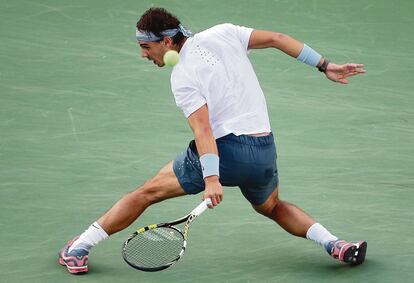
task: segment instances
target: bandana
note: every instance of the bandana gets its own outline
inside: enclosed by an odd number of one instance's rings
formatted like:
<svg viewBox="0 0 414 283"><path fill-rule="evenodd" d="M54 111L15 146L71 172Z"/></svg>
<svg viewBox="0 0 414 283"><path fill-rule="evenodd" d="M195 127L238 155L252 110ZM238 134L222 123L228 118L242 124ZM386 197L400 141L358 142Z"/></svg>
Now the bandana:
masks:
<svg viewBox="0 0 414 283"><path fill-rule="evenodd" d="M161 37L156 36L154 33L147 31L140 30L136 29L136 39L139 41L153 42L160 41L165 37L171 37L175 36L178 32L181 32L184 36L188 37L192 36L192 32L180 24L178 28L170 29L165 30L161 32Z"/></svg>

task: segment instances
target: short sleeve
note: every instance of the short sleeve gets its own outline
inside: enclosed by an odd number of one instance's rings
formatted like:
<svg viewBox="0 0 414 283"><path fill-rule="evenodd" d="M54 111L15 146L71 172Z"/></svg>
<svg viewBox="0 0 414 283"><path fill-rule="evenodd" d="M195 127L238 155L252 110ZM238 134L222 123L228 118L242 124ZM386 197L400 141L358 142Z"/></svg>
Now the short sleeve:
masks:
<svg viewBox="0 0 414 283"><path fill-rule="evenodd" d="M182 72L174 71L171 76L171 86L177 106L182 110L186 118L187 118L194 112L200 108L206 103L206 99L202 94L200 88L196 85L194 81L189 78L189 76Z"/></svg>
<svg viewBox="0 0 414 283"><path fill-rule="evenodd" d="M225 23L227 24L223 24L216 26L220 34L221 32L223 36L230 38L232 38L236 37L237 39L241 44L246 51L248 50L248 46L250 37L253 30L254 29L243 26L236 25L229 23Z"/></svg>
<svg viewBox="0 0 414 283"><path fill-rule="evenodd" d="M248 46L251 34L253 31L253 29L251 28L246 27L242 26L235 26L236 30L237 37L238 37L246 51L248 48Z"/></svg>

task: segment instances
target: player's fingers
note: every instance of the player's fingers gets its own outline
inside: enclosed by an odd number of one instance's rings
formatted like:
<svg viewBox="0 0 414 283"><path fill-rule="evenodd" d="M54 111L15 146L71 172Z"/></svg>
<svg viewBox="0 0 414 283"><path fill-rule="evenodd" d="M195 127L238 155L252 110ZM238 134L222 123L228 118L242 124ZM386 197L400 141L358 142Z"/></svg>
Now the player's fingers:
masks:
<svg viewBox="0 0 414 283"><path fill-rule="evenodd" d="M351 71L351 72L366 73L366 70L362 68L358 68L360 67L356 68L352 70Z"/></svg>
<svg viewBox="0 0 414 283"><path fill-rule="evenodd" d="M346 68L349 68L354 69L359 68L363 69L364 65L364 64L349 63L345 65L348 67Z"/></svg>
<svg viewBox="0 0 414 283"><path fill-rule="evenodd" d="M347 64L345 69L347 73L350 72L356 72L365 73L365 69L364 71L363 66L365 65L361 64Z"/></svg>
<svg viewBox="0 0 414 283"><path fill-rule="evenodd" d="M209 208L212 208L217 205L217 201L215 195L213 194L205 194L204 199L210 199L210 203L208 205Z"/></svg>
<svg viewBox="0 0 414 283"><path fill-rule="evenodd" d="M203 196L203 200L205 200L208 208L213 208L213 201L211 196L205 193Z"/></svg>
<svg viewBox="0 0 414 283"><path fill-rule="evenodd" d="M211 198L208 197L206 198L205 199L207 206L207 207L212 208L213 207L212 204Z"/></svg>
<svg viewBox="0 0 414 283"><path fill-rule="evenodd" d="M216 196L212 196L211 198L213 207L218 205L217 197Z"/></svg>
<svg viewBox="0 0 414 283"><path fill-rule="evenodd" d="M355 71L354 72L350 72L344 75L344 78L354 76L360 74L361 74L361 72Z"/></svg>
<svg viewBox="0 0 414 283"><path fill-rule="evenodd" d="M221 202L222 198L223 197L218 194L210 194L212 195L206 194L205 196L204 194L204 199L210 198L209 199L212 201L209 203L207 203L207 205L209 208L213 208L213 207L218 205Z"/></svg>
<svg viewBox="0 0 414 283"><path fill-rule="evenodd" d="M211 209L215 207L214 206L212 199L211 201L207 203L207 207Z"/></svg>
<svg viewBox="0 0 414 283"><path fill-rule="evenodd" d="M221 193L217 193L216 197L217 203L218 205L222 200L222 194Z"/></svg>
<svg viewBox="0 0 414 283"><path fill-rule="evenodd" d="M221 202L223 198L223 194L222 193L218 193L216 196L216 198L217 204L221 203Z"/></svg>
<svg viewBox="0 0 414 283"><path fill-rule="evenodd" d="M358 64L352 63L351 66L353 66L355 68L363 68L364 66L364 64Z"/></svg>
<svg viewBox="0 0 414 283"><path fill-rule="evenodd" d="M223 196L224 198L223 194L220 194L219 197L220 202L223 201Z"/></svg>

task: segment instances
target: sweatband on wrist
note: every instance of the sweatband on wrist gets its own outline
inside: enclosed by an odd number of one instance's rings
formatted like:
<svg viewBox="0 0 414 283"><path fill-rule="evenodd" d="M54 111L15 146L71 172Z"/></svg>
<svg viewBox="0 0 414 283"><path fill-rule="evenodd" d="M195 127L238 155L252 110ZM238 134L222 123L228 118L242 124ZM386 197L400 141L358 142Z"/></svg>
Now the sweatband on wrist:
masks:
<svg viewBox="0 0 414 283"><path fill-rule="evenodd" d="M203 177L203 179L210 176L219 176L219 156L215 154L210 153L206 153L199 158L201 165Z"/></svg>
<svg viewBox="0 0 414 283"><path fill-rule="evenodd" d="M299 55L296 59L304 63L313 67L316 67L320 61L322 57L321 55L305 44Z"/></svg>
<svg viewBox="0 0 414 283"><path fill-rule="evenodd" d="M325 58L321 66L319 67L318 68L319 71L325 73L326 73L328 65L330 64L330 61L329 60Z"/></svg>

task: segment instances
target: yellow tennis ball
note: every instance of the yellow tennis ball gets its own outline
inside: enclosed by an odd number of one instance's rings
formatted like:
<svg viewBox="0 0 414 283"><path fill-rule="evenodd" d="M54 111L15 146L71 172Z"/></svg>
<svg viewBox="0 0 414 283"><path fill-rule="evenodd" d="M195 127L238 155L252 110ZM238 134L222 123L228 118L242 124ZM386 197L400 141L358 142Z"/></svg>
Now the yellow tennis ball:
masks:
<svg viewBox="0 0 414 283"><path fill-rule="evenodd" d="M166 52L163 57L164 62L167 66L171 66L172 67L176 65L179 61L179 55L177 51L173 50L170 50Z"/></svg>

